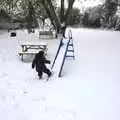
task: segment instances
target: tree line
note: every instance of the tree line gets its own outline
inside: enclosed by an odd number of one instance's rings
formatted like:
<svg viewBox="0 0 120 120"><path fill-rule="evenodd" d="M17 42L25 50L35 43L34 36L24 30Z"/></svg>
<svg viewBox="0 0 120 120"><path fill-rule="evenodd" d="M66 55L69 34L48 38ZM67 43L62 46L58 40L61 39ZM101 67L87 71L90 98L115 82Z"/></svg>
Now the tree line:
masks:
<svg viewBox="0 0 120 120"><path fill-rule="evenodd" d="M34 27L38 27L38 19L41 19L43 22L44 24L44 20L47 18L49 18L54 28L57 32L58 33L61 31L62 23L66 24L65 25L65 26L77 24L87 27L94 27L113 28L113 27L117 30L119 30L119 17L116 15L117 9L119 5L119 0L105 0L103 4L96 7L90 8L89 8L83 13L81 13L79 9L75 8L73 8L74 2L77 0L67 0L68 5L66 9L65 2L67 1L65 0L60 0L60 6L58 9L57 5L57 1L55 0L1 0L0 2L0 6L1 10L6 12L10 17L16 19L21 22L26 24L26 28L29 29L30 29Z"/></svg>

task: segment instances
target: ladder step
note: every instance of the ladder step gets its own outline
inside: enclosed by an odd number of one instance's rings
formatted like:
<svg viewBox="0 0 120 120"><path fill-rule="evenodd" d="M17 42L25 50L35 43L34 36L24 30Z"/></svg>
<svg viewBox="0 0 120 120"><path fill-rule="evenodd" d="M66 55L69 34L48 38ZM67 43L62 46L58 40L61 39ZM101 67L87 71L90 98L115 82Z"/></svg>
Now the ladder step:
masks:
<svg viewBox="0 0 120 120"><path fill-rule="evenodd" d="M67 58L68 57L72 57L74 59L75 58L74 53L74 48L73 41L70 41L68 45L67 53L65 57ZM72 39L71 38L71 40L72 40Z"/></svg>
<svg viewBox="0 0 120 120"><path fill-rule="evenodd" d="M73 46L73 44L69 44L68 46Z"/></svg>
<svg viewBox="0 0 120 120"><path fill-rule="evenodd" d="M68 55L65 57L73 57L74 58L76 56L68 56Z"/></svg>
<svg viewBox="0 0 120 120"><path fill-rule="evenodd" d="M68 50L73 50L74 49L71 45L70 47L69 45Z"/></svg>
<svg viewBox="0 0 120 120"><path fill-rule="evenodd" d="M67 50L67 52L74 52L74 50Z"/></svg>

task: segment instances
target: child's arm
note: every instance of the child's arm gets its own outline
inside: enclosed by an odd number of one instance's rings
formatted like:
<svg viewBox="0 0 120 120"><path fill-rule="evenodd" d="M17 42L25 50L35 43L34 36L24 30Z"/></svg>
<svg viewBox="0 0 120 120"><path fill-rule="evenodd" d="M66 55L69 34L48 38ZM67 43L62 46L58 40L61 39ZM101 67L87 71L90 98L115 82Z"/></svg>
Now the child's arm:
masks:
<svg viewBox="0 0 120 120"><path fill-rule="evenodd" d="M35 66L36 60L34 59L32 63L32 68L36 67Z"/></svg>
<svg viewBox="0 0 120 120"><path fill-rule="evenodd" d="M48 61L45 56L42 58L42 61L46 64L50 64L51 63L49 59Z"/></svg>
<svg viewBox="0 0 120 120"><path fill-rule="evenodd" d="M50 60L46 60L45 58L44 63L49 64L51 63Z"/></svg>

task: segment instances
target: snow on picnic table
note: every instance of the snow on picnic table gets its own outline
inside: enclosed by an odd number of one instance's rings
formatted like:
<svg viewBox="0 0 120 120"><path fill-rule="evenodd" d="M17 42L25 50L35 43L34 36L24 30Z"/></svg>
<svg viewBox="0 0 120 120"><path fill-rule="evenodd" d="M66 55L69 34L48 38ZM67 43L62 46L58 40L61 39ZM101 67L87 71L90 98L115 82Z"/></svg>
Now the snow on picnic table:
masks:
<svg viewBox="0 0 120 120"><path fill-rule="evenodd" d="M118 32L106 31L86 29L72 29L74 42L75 56L75 60L66 60L63 71L63 75L62 78L53 78L48 82L45 81L45 74L43 80L38 80L37 73L31 69L31 62L22 62L19 57L18 54L19 41L29 39L30 37L35 38L34 33L28 36L27 32L21 31L17 31L17 37L13 38L9 38L9 33L0 31L0 120L120 120L120 57L120 33ZM48 58L53 60L58 46L57 47L58 40L40 40L48 42Z"/></svg>

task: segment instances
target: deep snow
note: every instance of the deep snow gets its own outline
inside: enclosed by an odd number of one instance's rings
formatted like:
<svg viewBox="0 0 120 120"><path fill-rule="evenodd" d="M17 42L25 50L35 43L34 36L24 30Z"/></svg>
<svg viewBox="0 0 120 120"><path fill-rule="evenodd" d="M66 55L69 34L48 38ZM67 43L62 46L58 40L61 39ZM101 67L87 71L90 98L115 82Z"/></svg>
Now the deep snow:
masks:
<svg viewBox="0 0 120 120"><path fill-rule="evenodd" d="M120 57L120 34L119 32L95 30L89 29L80 29L72 29L74 43L75 55L75 60L69 59L65 61L65 63L62 74L62 78L57 78L53 76L47 83L45 80L45 74L43 80L39 80L35 71L31 69L31 62L22 62L18 55L19 45L21 41L27 40L38 41L38 33L34 34L28 35L26 31L17 31L17 37L11 39L9 35L6 31L0 31L0 120L120 120ZM53 61L58 45L58 40L46 40L42 40L43 41L48 42L48 58Z"/></svg>

